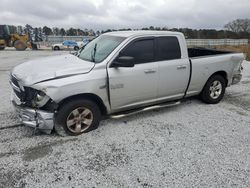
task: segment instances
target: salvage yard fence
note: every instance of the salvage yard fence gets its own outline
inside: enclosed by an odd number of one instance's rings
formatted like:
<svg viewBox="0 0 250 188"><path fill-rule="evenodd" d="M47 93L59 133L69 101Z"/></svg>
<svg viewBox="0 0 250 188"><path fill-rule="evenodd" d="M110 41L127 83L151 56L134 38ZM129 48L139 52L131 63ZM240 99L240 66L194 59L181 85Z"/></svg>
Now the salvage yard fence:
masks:
<svg viewBox="0 0 250 188"><path fill-rule="evenodd" d="M189 46L224 46L226 45L233 46L246 45L250 45L250 40L246 39L186 39L188 47Z"/></svg>
<svg viewBox="0 0 250 188"><path fill-rule="evenodd" d="M202 46L206 47L213 46L221 46L228 45L233 46L246 45L250 45L250 40L246 39L186 39L188 47L189 46ZM50 46L57 43L61 43L66 40L75 41L82 41L85 39L90 39L94 37L92 36L46 36L45 40L42 42L40 42L40 45L49 46Z"/></svg>

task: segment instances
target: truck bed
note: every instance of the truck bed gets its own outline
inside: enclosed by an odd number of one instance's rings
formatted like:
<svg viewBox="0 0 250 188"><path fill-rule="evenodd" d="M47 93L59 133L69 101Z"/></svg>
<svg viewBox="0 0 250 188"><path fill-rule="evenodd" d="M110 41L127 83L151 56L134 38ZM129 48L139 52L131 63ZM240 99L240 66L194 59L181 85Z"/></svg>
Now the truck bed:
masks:
<svg viewBox="0 0 250 188"><path fill-rule="evenodd" d="M234 53L235 52L228 51L218 50L205 48L201 48L197 47L198 48L188 48L188 54L190 58L200 57L205 56L210 56L226 54Z"/></svg>

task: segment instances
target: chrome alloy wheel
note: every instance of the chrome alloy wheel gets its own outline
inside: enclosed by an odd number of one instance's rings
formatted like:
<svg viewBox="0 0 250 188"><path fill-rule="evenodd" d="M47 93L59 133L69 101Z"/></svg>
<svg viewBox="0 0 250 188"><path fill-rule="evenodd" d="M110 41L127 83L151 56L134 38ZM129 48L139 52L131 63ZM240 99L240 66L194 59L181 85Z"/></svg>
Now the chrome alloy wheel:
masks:
<svg viewBox="0 0 250 188"><path fill-rule="evenodd" d="M215 80L211 85L209 89L210 93L210 97L213 99L215 99L219 98L220 94L221 96L222 90L222 85L220 81L216 80Z"/></svg>
<svg viewBox="0 0 250 188"><path fill-rule="evenodd" d="M88 108L84 107L78 107L71 112L67 118L66 124L68 129L72 132L75 133L81 133L88 129L91 125L93 121L93 113Z"/></svg>

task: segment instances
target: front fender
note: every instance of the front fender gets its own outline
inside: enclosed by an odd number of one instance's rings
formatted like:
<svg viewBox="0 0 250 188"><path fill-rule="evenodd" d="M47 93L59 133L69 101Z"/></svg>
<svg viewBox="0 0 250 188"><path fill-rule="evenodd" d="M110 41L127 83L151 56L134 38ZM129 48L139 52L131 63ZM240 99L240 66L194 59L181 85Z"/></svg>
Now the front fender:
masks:
<svg viewBox="0 0 250 188"><path fill-rule="evenodd" d="M81 94L92 94L96 95L102 100L104 105L106 106L107 110L110 109L108 98L107 88L106 71L104 70L98 70L96 71L92 71L87 74L76 75L74 76L63 78L51 80L39 83L32 86L35 89L43 91L46 95L50 97L54 102L59 103L63 100L72 96L78 95Z"/></svg>

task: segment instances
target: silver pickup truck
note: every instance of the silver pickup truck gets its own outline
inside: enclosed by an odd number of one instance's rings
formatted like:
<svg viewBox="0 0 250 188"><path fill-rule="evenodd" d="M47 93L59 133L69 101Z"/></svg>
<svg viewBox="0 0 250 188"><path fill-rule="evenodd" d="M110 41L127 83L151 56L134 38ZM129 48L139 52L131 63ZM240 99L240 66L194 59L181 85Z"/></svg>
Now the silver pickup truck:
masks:
<svg viewBox="0 0 250 188"><path fill-rule="evenodd" d="M26 62L15 67L11 73L10 83L13 89L12 101L22 123L49 133L54 129L61 135L77 135L88 132L98 127L100 120L104 117L118 118L139 112L179 104L184 98L199 95L203 102L216 105L223 97L226 87L238 83L241 79L242 63L245 55L238 53L197 48L187 48L184 35L177 32L135 31L127 32L114 32L101 35L75 54L71 54L51 57Z"/></svg>

